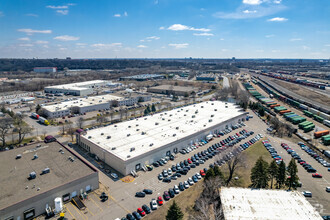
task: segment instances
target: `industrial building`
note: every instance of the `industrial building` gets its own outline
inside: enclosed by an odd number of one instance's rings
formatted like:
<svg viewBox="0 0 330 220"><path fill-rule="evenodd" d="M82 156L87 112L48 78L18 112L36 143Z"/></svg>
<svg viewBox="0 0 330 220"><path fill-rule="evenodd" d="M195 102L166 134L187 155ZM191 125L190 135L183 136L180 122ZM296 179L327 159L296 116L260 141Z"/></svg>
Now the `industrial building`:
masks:
<svg viewBox="0 0 330 220"><path fill-rule="evenodd" d="M275 219L288 220L296 219L303 220L323 220L320 215L312 206L300 192L296 191L274 190L244 188L233 188L235 187L228 188L222 187L220 193L221 202L225 220L250 219L256 219L271 220Z"/></svg>
<svg viewBox="0 0 330 220"><path fill-rule="evenodd" d="M96 155L102 160L121 173L127 175L132 171L136 171L145 165L152 163L167 155L174 154L186 147L205 138L208 134L213 134L244 119L246 113L235 104L216 101L209 101L201 103L187 106L188 107L177 108L170 111L156 114L96 129L90 130L77 136L77 143L83 148Z"/></svg>
<svg viewBox="0 0 330 220"><path fill-rule="evenodd" d="M158 80L165 79L165 76L164 75L156 74L141 74L139 75L130 76L124 77L120 77L120 81L130 80L143 81L154 80Z"/></svg>
<svg viewBox="0 0 330 220"><path fill-rule="evenodd" d="M33 219L37 216L52 211L55 207L55 198L58 203L56 211L59 212L59 208L65 203L71 201L71 199L77 200L82 193L87 193L99 188L99 181L98 172L96 168L78 154L74 153L72 150L57 142L48 143L35 144L0 153L0 160L2 163L0 171L0 187L1 191L0 202L0 220L20 220Z"/></svg>
<svg viewBox="0 0 330 220"><path fill-rule="evenodd" d="M98 87L105 86L109 83L108 81L100 80L92 80L94 81L89 81L77 83L66 84L53 86L45 87L44 90L45 93L52 93L50 94L62 93L71 95L82 96L86 96L92 94L94 90L93 89Z"/></svg>
<svg viewBox="0 0 330 220"><path fill-rule="evenodd" d="M205 73L203 74L199 74L201 75L196 76L196 80L201 81L215 81L216 79L216 75L212 73L205 74Z"/></svg>
<svg viewBox="0 0 330 220"><path fill-rule="evenodd" d="M36 67L32 69L34 70L33 71L37 73L53 73L57 72L57 67Z"/></svg>
<svg viewBox="0 0 330 220"><path fill-rule="evenodd" d="M73 114L83 114L89 112L103 110L110 110L110 106L130 106L135 104L139 102L139 99L142 99L143 102L151 100L151 96L138 96L126 98L121 97L108 94L107 95L97 96L92 96L81 98L75 100L62 102L58 104L43 106L42 108L47 118L55 118L67 116Z"/></svg>
<svg viewBox="0 0 330 220"><path fill-rule="evenodd" d="M151 87L146 90L151 93L156 93L170 95L170 94L179 96L190 95L193 91L197 94L199 92L197 88L193 87L186 86L182 86L164 85L158 85L160 86Z"/></svg>

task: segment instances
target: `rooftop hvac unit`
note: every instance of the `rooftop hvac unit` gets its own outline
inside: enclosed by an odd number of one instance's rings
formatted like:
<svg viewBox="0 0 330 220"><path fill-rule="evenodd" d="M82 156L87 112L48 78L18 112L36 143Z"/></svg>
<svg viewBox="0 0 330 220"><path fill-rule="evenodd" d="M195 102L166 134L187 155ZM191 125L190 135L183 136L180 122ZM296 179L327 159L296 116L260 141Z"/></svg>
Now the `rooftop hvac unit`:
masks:
<svg viewBox="0 0 330 220"><path fill-rule="evenodd" d="M189 110L186 110L187 113Z"/></svg>
<svg viewBox="0 0 330 220"><path fill-rule="evenodd" d="M193 115L192 114L192 118L195 118L197 116Z"/></svg>
<svg viewBox="0 0 330 220"><path fill-rule="evenodd" d="M88 139L91 139L93 137L89 136L88 135Z"/></svg>
<svg viewBox="0 0 330 220"><path fill-rule="evenodd" d="M141 135L145 135L146 133L147 132L142 132Z"/></svg>
<svg viewBox="0 0 330 220"><path fill-rule="evenodd" d="M130 158L132 156L128 155L127 154L127 158Z"/></svg>
<svg viewBox="0 0 330 220"><path fill-rule="evenodd" d="M201 106L201 108L204 108L204 106Z"/></svg>
<svg viewBox="0 0 330 220"><path fill-rule="evenodd" d="M144 120L147 120L147 118L144 118Z"/></svg>
<svg viewBox="0 0 330 220"><path fill-rule="evenodd" d="M225 108L228 108L228 106L225 106Z"/></svg>
<svg viewBox="0 0 330 220"><path fill-rule="evenodd" d="M154 145L152 142L149 146L150 146L150 147Z"/></svg>
<svg viewBox="0 0 330 220"><path fill-rule="evenodd" d="M212 122L212 119L209 119L209 122Z"/></svg>
<svg viewBox="0 0 330 220"><path fill-rule="evenodd" d="M29 174L29 179L35 179L36 177L36 173L34 171Z"/></svg>
<svg viewBox="0 0 330 220"><path fill-rule="evenodd" d="M162 118L162 120L165 120L165 118Z"/></svg>
<svg viewBox="0 0 330 220"><path fill-rule="evenodd" d="M112 136L107 136L107 139L110 139L111 137Z"/></svg>
<svg viewBox="0 0 330 220"><path fill-rule="evenodd" d="M128 126L128 128L131 128L131 126Z"/></svg>
<svg viewBox="0 0 330 220"><path fill-rule="evenodd" d="M140 124L136 124L136 127L140 126L138 125Z"/></svg>
<svg viewBox="0 0 330 220"><path fill-rule="evenodd" d="M111 150L116 150L116 147L112 147L114 148L111 148Z"/></svg>
<svg viewBox="0 0 330 220"><path fill-rule="evenodd" d="M177 134L173 134L173 137L177 136L175 135Z"/></svg>
<svg viewBox="0 0 330 220"><path fill-rule="evenodd" d="M177 131L179 128L180 127L176 127Z"/></svg>
<svg viewBox="0 0 330 220"><path fill-rule="evenodd" d="M214 117L214 115L211 115L211 117Z"/></svg>
<svg viewBox="0 0 330 220"><path fill-rule="evenodd" d="M14 159L19 159L23 156L20 154L16 155L16 158Z"/></svg>
<svg viewBox="0 0 330 220"><path fill-rule="evenodd" d="M50 173L50 169L48 168L46 168L42 170L42 175L45 174Z"/></svg>
<svg viewBox="0 0 330 220"><path fill-rule="evenodd" d="M156 121L155 125L159 125L158 121L157 123Z"/></svg>
<svg viewBox="0 0 330 220"><path fill-rule="evenodd" d="M117 125L114 125L114 127L117 127Z"/></svg>
<svg viewBox="0 0 330 220"><path fill-rule="evenodd" d="M136 131L139 131L141 129L136 129Z"/></svg>
<svg viewBox="0 0 330 220"><path fill-rule="evenodd" d="M217 109L214 109L214 111L217 111Z"/></svg>
<svg viewBox="0 0 330 220"><path fill-rule="evenodd" d="M101 135L104 135L104 133L101 133Z"/></svg>
<svg viewBox="0 0 330 220"><path fill-rule="evenodd" d="M130 147L130 152L134 151L135 149L133 146L131 149Z"/></svg>
<svg viewBox="0 0 330 220"><path fill-rule="evenodd" d="M196 115L198 112L198 110L196 110L195 113Z"/></svg>
<svg viewBox="0 0 330 220"><path fill-rule="evenodd" d="M171 121L171 119L168 119L168 121Z"/></svg>
<svg viewBox="0 0 330 220"><path fill-rule="evenodd" d="M214 103L211 103L211 105L214 105Z"/></svg>

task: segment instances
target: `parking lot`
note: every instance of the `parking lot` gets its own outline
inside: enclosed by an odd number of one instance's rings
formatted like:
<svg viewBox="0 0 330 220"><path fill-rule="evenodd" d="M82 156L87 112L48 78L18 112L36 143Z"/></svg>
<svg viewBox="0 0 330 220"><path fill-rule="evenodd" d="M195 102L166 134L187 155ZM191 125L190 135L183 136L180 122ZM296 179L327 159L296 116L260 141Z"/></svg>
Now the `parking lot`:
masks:
<svg viewBox="0 0 330 220"><path fill-rule="evenodd" d="M90 199L85 202L88 209L82 212L77 210L72 204L66 205L67 210L66 217L70 219L114 219L126 216L126 214L131 213L144 204L149 205L151 199L157 199L158 196L162 196L164 192L181 182L185 181L190 177L204 168L208 168L210 164L217 156L207 161L203 164L191 169L187 174L169 183L165 183L157 178L158 174L164 169L168 169L179 162L189 158L201 150L205 150L212 145L243 129L256 132L241 143L243 143L259 133L265 136L283 159L286 164L291 160L291 156L279 145L283 142L287 143L293 149L307 162L317 169L317 172L322 174L323 178L317 179L312 177L312 173L307 173L305 169L298 163L298 175L303 186L297 190L302 191L307 190L313 193L312 198L307 198L321 215L329 214L330 207L329 194L325 191L325 187L329 186L329 171L299 147L297 143L293 143L283 139L267 135L267 125L254 115L254 113L249 113L255 117L246 122L246 126L233 131L219 138L216 138L207 144L196 149L185 155L178 153L173 161L169 160L167 164L153 169L153 171L145 172L141 171L137 173L140 175L131 182L125 183L121 180L115 181L111 179L104 169L100 173L100 181L102 186L100 190L91 194ZM153 195L147 195L143 198L139 198L135 197L135 193L144 189L152 189ZM102 191L109 195L109 199L102 204L100 201L99 195ZM226 149L220 153L221 156L225 155L237 148L241 142L232 147ZM89 160L99 167L101 166L90 158ZM188 189L181 193L187 193ZM114 170L110 170L112 173Z"/></svg>

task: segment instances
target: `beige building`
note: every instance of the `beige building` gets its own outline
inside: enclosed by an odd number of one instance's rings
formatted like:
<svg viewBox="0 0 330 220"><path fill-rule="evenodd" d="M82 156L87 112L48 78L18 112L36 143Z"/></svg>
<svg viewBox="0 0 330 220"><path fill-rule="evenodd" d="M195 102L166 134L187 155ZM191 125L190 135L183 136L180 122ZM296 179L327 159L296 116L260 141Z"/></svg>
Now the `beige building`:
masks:
<svg viewBox="0 0 330 220"><path fill-rule="evenodd" d="M151 93L156 93L170 95L170 94L174 95L183 96L187 94L190 95L193 91L197 94L199 92L197 88L193 87L186 86L182 86L164 85L161 85L157 86L148 88L148 90L147 91Z"/></svg>

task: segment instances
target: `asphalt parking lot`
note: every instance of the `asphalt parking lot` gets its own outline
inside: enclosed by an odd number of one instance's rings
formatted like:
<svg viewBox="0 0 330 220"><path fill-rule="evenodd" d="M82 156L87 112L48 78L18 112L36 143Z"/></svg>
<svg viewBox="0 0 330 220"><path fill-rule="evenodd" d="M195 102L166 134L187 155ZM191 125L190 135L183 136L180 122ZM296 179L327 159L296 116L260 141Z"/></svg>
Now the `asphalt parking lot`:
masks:
<svg viewBox="0 0 330 220"><path fill-rule="evenodd" d="M297 144L275 137L266 134L267 125L258 118L254 113L249 113L255 117L244 123L248 126L234 130L228 134L213 140L207 144L185 155L177 154L174 161L169 161L166 165L156 168L152 171L148 172L138 171L139 176L129 183L125 183L120 180L114 182L105 172L100 172L99 176L102 186L98 193L101 193L102 190L109 195L109 199L105 203L101 203L99 198L96 193L91 195L91 199L86 201L87 211L79 213L72 204L66 205L66 208L71 211L66 213L66 217L70 219L80 219L84 220L91 219L114 219L123 217L145 204L149 205L151 199L157 199L158 196L162 196L164 192L175 185L179 185L179 182L185 181L201 169L210 167L209 165L217 156L209 160L204 164L191 169L187 174L169 183L165 183L157 179L158 174L164 169L169 168L173 165L190 157L194 154L202 150L206 149L213 144L218 142L243 129L250 131L254 131L256 133L247 139L242 141L243 143L259 133L266 137L284 160L286 164L291 160L291 156L279 145L283 142L286 143L292 148L305 160L314 167L317 171L323 175L323 178L319 179L312 178L311 173L307 173L301 165L297 164L299 177L302 183L302 187L297 190L302 191L307 190L312 192L313 198L307 198L314 207L323 215L330 213L330 205L329 194L325 191L325 187L330 185L329 171L300 148ZM136 198L135 193L146 188L153 190L153 194L142 198ZM219 156L226 154L239 146L237 143L234 147L228 148ZM186 193L187 190L179 193ZM99 205L100 207L96 206L95 203ZM96 165L95 161L91 161Z"/></svg>

